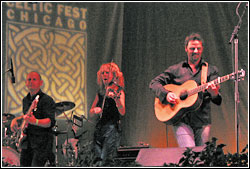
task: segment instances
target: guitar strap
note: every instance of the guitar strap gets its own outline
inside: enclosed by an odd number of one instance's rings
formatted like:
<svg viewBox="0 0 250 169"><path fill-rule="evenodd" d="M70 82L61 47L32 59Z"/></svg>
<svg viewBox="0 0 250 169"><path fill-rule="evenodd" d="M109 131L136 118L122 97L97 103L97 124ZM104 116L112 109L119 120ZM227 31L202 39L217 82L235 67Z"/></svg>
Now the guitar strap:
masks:
<svg viewBox="0 0 250 169"><path fill-rule="evenodd" d="M207 76L208 64L206 61L205 64L202 65L201 79L201 85L205 84L207 80Z"/></svg>

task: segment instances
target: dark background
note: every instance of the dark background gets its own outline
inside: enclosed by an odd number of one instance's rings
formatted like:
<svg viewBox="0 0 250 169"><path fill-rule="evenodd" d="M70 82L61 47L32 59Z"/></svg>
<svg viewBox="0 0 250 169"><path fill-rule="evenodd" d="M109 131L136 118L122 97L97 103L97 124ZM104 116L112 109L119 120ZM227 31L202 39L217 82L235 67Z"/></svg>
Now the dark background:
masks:
<svg viewBox="0 0 250 169"><path fill-rule="evenodd" d="M88 39L87 44L87 89L88 111L94 99L97 87L96 82L96 74L101 64L112 61L118 64L124 74L125 82L126 106L126 114L122 120L122 146L135 146L141 143L149 144L152 147L176 147L177 145L172 131L172 127L168 125L167 132L165 124L157 120L154 114L154 95L149 89L149 81L162 72L169 66L186 59L186 54L184 48L184 41L186 36L193 32L197 32L201 34L205 41L203 58L210 64L217 66L222 77L234 71L234 56L232 53L232 46L228 44L233 31L238 22L238 18L235 11L238 3L234 2L202 2L197 3L193 2L175 2L177 3L160 2L128 3L130 2L102 3L96 3L72 2L67 4L88 9L87 16L87 33ZM212 105L212 126L211 137L218 137L218 143L226 144L224 150L234 153L236 150L236 145L234 99L234 81L228 81L220 85L223 101L221 106ZM248 142L248 35L248 8L246 9L239 32L239 69L243 68L246 72L245 80L239 83L240 102L238 111L239 115L240 130L239 137L240 151ZM242 3L239 9L240 16L245 8L246 3ZM1 93L5 93L4 85ZM5 76L3 76L3 83L5 80Z"/></svg>

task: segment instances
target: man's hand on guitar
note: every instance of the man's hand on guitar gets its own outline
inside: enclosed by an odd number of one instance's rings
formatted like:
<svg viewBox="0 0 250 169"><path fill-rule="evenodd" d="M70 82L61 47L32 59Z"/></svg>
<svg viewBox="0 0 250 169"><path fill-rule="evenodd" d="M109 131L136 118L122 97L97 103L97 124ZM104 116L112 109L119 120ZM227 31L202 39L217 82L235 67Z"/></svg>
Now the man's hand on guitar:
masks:
<svg viewBox="0 0 250 169"><path fill-rule="evenodd" d="M177 104L178 97L177 97L175 93L171 92L169 92L166 97L167 101L172 104Z"/></svg>
<svg viewBox="0 0 250 169"><path fill-rule="evenodd" d="M10 127L12 132L16 133L19 129L18 125L17 118L14 118L11 123Z"/></svg>
<svg viewBox="0 0 250 169"><path fill-rule="evenodd" d="M31 124L34 125L36 124L36 119L34 115L33 116L33 112L31 112L30 115L27 115L27 114L23 116L23 118L26 122Z"/></svg>
<svg viewBox="0 0 250 169"><path fill-rule="evenodd" d="M212 97L216 97L219 93L219 88L218 84L217 86L213 83L215 82L209 82L207 88L206 88L209 93L210 93Z"/></svg>

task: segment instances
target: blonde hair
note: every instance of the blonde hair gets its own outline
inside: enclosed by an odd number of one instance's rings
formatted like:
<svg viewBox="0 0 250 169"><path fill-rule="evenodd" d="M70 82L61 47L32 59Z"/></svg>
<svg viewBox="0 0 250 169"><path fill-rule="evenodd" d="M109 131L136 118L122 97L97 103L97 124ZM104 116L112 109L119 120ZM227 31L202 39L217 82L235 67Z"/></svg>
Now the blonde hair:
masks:
<svg viewBox="0 0 250 169"><path fill-rule="evenodd" d="M98 72L97 73L97 83L99 86L101 90L102 88L103 90L104 86L103 82L101 78L101 75L104 71L105 70L109 69L112 74L113 72L113 82L114 82L120 86L120 87L124 88L124 79L123 74L120 70L118 66L118 65L113 62L109 63L102 64Z"/></svg>

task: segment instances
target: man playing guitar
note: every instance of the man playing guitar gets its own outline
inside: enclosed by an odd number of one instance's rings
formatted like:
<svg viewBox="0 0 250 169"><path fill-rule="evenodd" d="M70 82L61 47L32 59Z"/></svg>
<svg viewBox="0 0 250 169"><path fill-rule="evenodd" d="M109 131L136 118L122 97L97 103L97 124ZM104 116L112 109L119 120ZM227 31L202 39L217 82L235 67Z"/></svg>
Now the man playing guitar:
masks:
<svg viewBox="0 0 250 169"><path fill-rule="evenodd" d="M209 140L209 136L211 124L210 102L220 105L222 101L222 98L219 92L219 85L215 85L213 82L207 83L206 88L197 94L190 97L188 92L186 92L190 85L187 81L200 85L204 83L209 82L219 77L218 74L218 69L214 66L207 64L202 56L204 42L200 35L196 33L193 33L185 38L185 50L187 54L187 60L171 66L162 73L153 79L150 83L150 88L154 93L156 97L155 110L157 111L167 105L167 110L171 110L167 118L164 117L167 112L163 112L159 115L156 114L158 119L168 124L172 124L179 147L188 147L201 146ZM180 88L185 86L185 90ZM172 92L176 90L179 92ZM158 103L160 106L156 107ZM185 107L183 110L181 106ZM181 84L182 86L177 89ZM179 109L181 113L179 115Z"/></svg>
<svg viewBox="0 0 250 169"><path fill-rule="evenodd" d="M41 167L45 165L46 161L52 156L53 140L53 136L51 128L55 125L55 103L53 99L49 96L41 91L40 87L42 86L43 82L40 75L36 72L31 72L27 75L26 82L26 86L30 92L22 99L23 111L24 115L14 118L11 123L11 130L14 132L21 132L21 136L18 142L18 146L21 150L20 160L20 164L23 168L23 166ZM23 124L19 130L17 120L20 120L23 119Z"/></svg>

